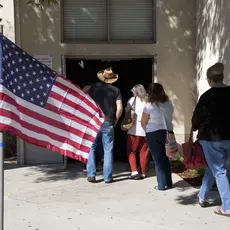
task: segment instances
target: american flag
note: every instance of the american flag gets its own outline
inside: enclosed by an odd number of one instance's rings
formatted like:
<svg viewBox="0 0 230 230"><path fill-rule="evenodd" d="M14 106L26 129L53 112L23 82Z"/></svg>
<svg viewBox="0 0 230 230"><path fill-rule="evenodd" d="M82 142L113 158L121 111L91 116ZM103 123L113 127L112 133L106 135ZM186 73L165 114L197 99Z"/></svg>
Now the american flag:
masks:
<svg viewBox="0 0 230 230"><path fill-rule="evenodd" d="M104 120L104 115L100 109L91 98L78 87L43 64L38 61L18 47L8 39L4 35L0 34L0 126L0 130L9 132L32 144L46 148L83 162L86 162L92 144Z"/></svg>

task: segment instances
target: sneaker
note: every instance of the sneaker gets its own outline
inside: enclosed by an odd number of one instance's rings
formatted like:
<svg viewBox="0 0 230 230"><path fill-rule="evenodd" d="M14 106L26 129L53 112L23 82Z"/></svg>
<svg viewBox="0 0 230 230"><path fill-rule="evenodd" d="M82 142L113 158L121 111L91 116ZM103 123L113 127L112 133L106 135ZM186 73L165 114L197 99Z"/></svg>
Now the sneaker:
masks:
<svg viewBox="0 0 230 230"><path fill-rule="evenodd" d="M130 179L134 180L138 180L141 179L141 176L138 174L134 175L132 175L131 174Z"/></svg>
<svg viewBox="0 0 230 230"><path fill-rule="evenodd" d="M113 179L111 179L107 181L104 182L107 184L114 182L113 181Z"/></svg>
<svg viewBox="0 0 230 230"><path fill-rule="evenodd" d="M96 179L94 175L93 177L89 177L87 178L88 182L93 183L97 182L96 181Z"/></svg>
<svg viewBox="0 0 230 230"><path fill-rule="evenodd" d="M210 203L206 201L199 200L199 204L202 208L206 208L206 207L210 206Z"/></svg>

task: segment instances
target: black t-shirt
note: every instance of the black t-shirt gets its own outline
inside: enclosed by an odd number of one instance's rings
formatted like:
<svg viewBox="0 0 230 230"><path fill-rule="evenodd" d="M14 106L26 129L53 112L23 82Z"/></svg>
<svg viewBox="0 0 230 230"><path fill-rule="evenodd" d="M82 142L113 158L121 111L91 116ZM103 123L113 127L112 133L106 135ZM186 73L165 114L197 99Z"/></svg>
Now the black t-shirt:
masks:
<svg viewBox="0 0 230 230"><path fill-rule="evenodd" d="M102 83L104 82L98 82L100 83L93 84L90 89L89 92L89 94L93 100L97 103L103 112L106 118L106 122L107 121L114 123L116 120L116 101L118 100L122 100L121 94L119 89L114 86L110 84Z"/></svg>
<svg viewBox="0 0 230 230"><path fill-rule="evenodd" d="M229 103L230 95L230 87L225 87L223 88L212 88L207 91L201 96L197 105L194 111L192 121L194 131L198 130L198 139L201 140L213 141L230 140L230 107Z"/></svg>

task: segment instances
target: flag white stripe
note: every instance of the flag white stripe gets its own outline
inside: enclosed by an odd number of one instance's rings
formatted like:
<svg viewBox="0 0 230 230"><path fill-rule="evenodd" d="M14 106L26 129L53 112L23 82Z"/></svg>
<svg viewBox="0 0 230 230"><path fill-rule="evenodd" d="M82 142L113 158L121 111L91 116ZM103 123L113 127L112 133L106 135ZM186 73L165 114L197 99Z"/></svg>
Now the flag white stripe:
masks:
<svg viewBox="0 0 230 230"><path fill-rule="evenodd" d="M74 109L70 106L64 103L53 98L49 98L48 103L54 105L54 106L67 112L73 114L77 117L81 118L83 120L87 121L91 120L90 123L97 127L98 128L99 128L96 122L91 118L85 114L81 112L78 110Z"/></svg>
<svg viewBox="0 0 230 230"><path fill-rule="evenodd" d="M23 127L17 122L7 117L1 116L0 114L0 119L1 123L14 128L21 131L22 133L27 135L40 141L43 141L48 142L52 145L57 147L63 150L71 151L77 155L81 155L84 159L88 158L88 153L86 153L73 147L73 146L66 143L62 143L56 140L55 140L44 134L39 133L39 140L38 137L38 133L31 130L27 129Z"/></svg>
<svg viewBox="0 0 230 230"><path fill-rule="evenodd" d="M63 78L58 76L56 80L56 81L69 88L75 91L84 97L85 95L85 93L79 88L72 83L67 80ZM94 104L96 103L91 100L90 101L90 102Z"/></svg>
<svg viewBox="0 0 230 230"><path fill-rule="evenodd" d="M95 110L83 101L77 97L76 97L73 95L65 91L57 86L54 85L52 89L52 91L58 94L63 97L67 96L65 97L74 103L77 104L78 104L84 108L92 114L95 114ZM87 100L91 100L90 99L88 95L85 95L83 96L87 98ZM94 105L96 106L95 103Z"/></svg>
<svg viewBox="0 0 230 230"><path fill-rule="evenodd" d="M17 108L14 106L6 102L2 102L2 104L1 108L3 108L6 110L11 111L16 114L18 114L20 113L20 118L21 120L27 122L32 125L34 125L40 128L42 128L54 134L56 134L63 137L67 137L74 142L79 143L77 144L82 144L83 142L84 146L86 146L90 148L92 144L92 142L88 140L82 138L70 132L68 132L62 129L59 129L59 128L37 120L29 116L24 114L19 112Z"/></svg>

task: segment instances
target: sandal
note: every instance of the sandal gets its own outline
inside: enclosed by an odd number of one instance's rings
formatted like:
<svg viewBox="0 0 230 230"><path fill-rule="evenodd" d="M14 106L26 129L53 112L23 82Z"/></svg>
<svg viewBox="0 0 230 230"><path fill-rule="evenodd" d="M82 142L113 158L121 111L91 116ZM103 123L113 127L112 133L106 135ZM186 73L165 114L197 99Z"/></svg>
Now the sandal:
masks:
<svg viewBox="0 0 230 230"><path fill-rule="evenodd" d="M229 217L230 217L230 212L225 212L220 208L214 211L214 213L218 215Z"/></svg>

